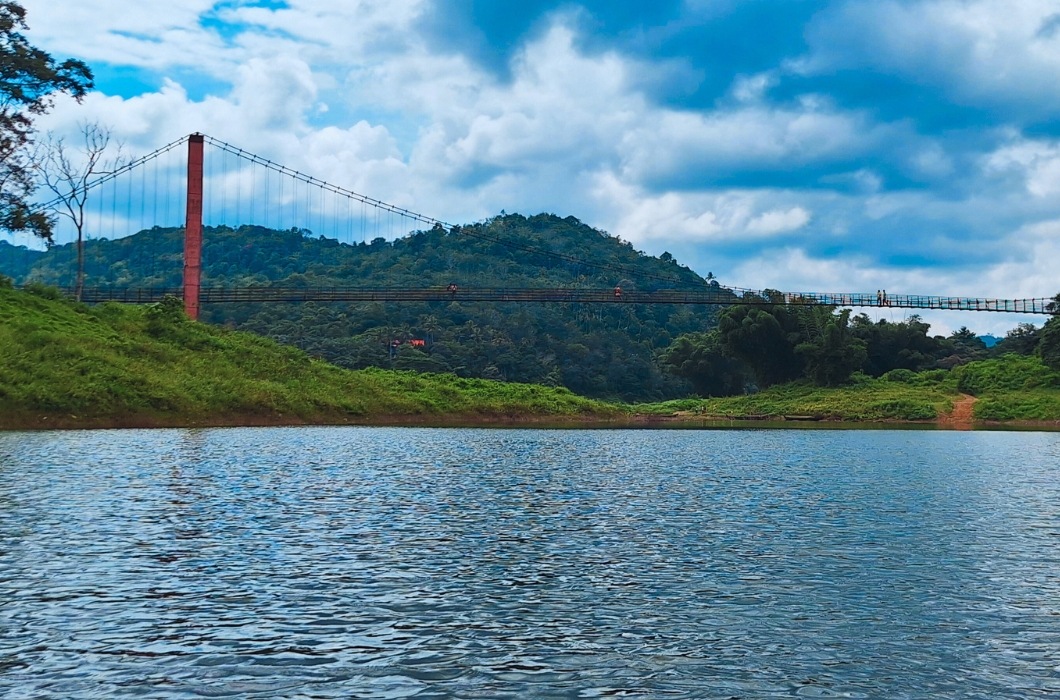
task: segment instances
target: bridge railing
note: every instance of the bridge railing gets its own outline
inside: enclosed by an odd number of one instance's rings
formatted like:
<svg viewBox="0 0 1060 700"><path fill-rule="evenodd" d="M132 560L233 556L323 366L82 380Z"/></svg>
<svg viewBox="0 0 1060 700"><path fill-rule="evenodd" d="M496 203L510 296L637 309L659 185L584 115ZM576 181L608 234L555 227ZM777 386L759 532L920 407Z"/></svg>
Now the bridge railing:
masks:
<svg viewBox="0 0 1060 700"><path fill-rule="evenodd" d="M634 304L713 305L751 305L766 306L781 303L793 305L811 305L822 304L840 307L863 307L949 310L1034 314L1057 314L1053 300L1046 298L1018 299L1000 299L907 295L885 295L862 293L765 293L719 287L647 290L584 288L461 287L455 290L439 287L415 288L383 287L287 287L277 286L217 287L203 286L200 291L200 303L388 302L454 302ZM112 302L145 304L158 301L168 295L181 297L183 289L176 287L85 287L82 300L89 303Z"/></svg>

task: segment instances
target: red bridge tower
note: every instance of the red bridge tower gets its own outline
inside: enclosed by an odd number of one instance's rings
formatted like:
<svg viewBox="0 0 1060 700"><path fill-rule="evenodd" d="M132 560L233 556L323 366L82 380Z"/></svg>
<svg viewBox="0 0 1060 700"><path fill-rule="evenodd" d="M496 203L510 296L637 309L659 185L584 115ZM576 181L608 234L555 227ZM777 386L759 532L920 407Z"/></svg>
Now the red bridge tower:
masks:
<svg viewBox="0 0 1060 700"><path fill-rule="evenodd" d="M204 136L198 132L189 136L188 148L187 197L184 248L183 292L185 311L189 318L197 321L199 313L199 297L201 273L202 247L203 179Z"/></svg>

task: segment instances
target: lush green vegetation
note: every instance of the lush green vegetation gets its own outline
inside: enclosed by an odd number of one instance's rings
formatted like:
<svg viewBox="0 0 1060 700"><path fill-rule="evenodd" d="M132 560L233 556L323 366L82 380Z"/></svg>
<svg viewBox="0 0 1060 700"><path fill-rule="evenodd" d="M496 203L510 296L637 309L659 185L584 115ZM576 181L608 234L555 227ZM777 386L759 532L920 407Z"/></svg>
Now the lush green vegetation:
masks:
<svg viewBox="0 0 1060 700"><path fill-rule="evenodd" d="M889 376L879 379L858 374L849 385L838 387L818 387L806 379L773 386L755 394L705 399L688 399L641 406L636 409L648 413L690 412L695 415L746 418L776 418L787 417L855 421L890 420L933 421L952 410L954 400L959 398L959 393L944 370L913 375L912 379L901 375L893 379Z"/></svg>
<svg viewBox="0 0 1060 700"><path fill-rule="evenodd" d="M661 370L654 356L681 334L707 331L715 325L713 310L705 307L547 304L521 305L436 303L428 304L343 304L239 305L204 307L203 321L254 332L346 368L383 367L567 387L580 395L621 400L654 400L688 395L689 382ZM635 251L629 243L588 227L571 217L507 215L449 233L439 229L414 234L389 243L382 239L350 245L301 230L275 231L255 227L206 229L203 283L209 285L422 286L611 287L650 289L668 286L692 287L710 283L665 255L658 259ZM86 247L86 285L180 286L183 229L152 229L120 240L90 240ZM76 270L76 252L69 244L38 253L0 243L0 271L21 283L33 280L50 285L72 287ZM483 235L580 259L635 270L636 276L606 271L507 247L476 236ZM424 340L421 348L404 341Z"/></svg>
<svg viewBox="0 0 1060 700"><path fill-rule="evenodd" d="M1039 357L1014 355L972 362L950 370L893 370L876 379L859 372L841 387L817 387L808 378L773 386L755 394L711 399L687 399L632 406L600 403L559 388L380 369L344 370L257 335L187 321L177 300L145 307L110 304L93 307L64 300L56 289L37 285L24 292L0 286L0 423L0 427L148 425L386 422L505 420L633 420L635 414L753 417L807 417L849 420L932 420L949 412L963 393L978 397L974 415L981 420L1060 421L1060 372L1045 365Z"/></svg>
<svg viewBox="0 0 1060 700"><path fill-rule="evenodd" d="M1060 317L1040 328L1022 323L991 349L965 327L947 337L929 334L930 327L915 316L896 323L825 306L803 304L768 290L761 306L733 306L717 311L683 307L459 304L335 304L206 306L205 320L294 346L310 357L349 369L382 368L433 374L431 387L475 377L568 388L581 395L623 401L665 401L641 407L650 414L689 410L721 415L801 415L858 420L894 419L927 420L948 411L960 393L977 396L976 416L985 420L1055 420L1058 413L1054 374L1060 367ZM511 215L452 232L436 229L397 240L350 245L296 231L220 228L207 230L205 258L206 284L443 286L451 282L472 286L622 286L626 288L718 284L677 265L669 254L656 259L637 252L628 244L567 218ZM87 250L88 284L178 286L180 277L182 230L156 228L126 239L92 241ZM0 268L15 274L20 282L73 283L75 252L69 245L38 253L0 243ZM498 244L482 235L636 271L630 278ZM173 411L247 411L273 399L191 404L196 392ZM442 413L465 410L423 395L407 410ZM349 415L406 411L366 404ZM286 394L271 410L283 414L292 400ZM521 388L491 389L512 397ZM83 312L103 320L104 309ZM683 396L716 397L705 402Z"/></svg>
<svg viewBox="0 0 1060 700"><path fill-rule="evenodd" d="M667 414L682 412L705 416L778 418L783 416L856 421L877 420L901 420L932 421L952 411L954 402L964 395L975 397L974 418L983 421L1060 421L1060 371L1049 368L1038 357L1009 354L999 358L971 362L949 371L940 369L917 372L897 368L876 379L858 372L845 385L833 388L816 386L807 379L772 386L756 394L703 399L688 399L636 406L635 410L642 413Z"/></svg>
<svg viewBox="0 0 1060 700"><path fill-rule="evenodd" d="M1006 421L1013 420L1060 420L1060 367L1050 368L1037 356L1021 356L1010 354L1002 358L972 363L953 370L953 379L959 391L981 398L975 405L975 418L982 420Z"/></svg>
<svg viewBox="0 0 1060 700"><path fill-rule="evenodd" d="M80 101L93 86L92 71L82 62L75 59L57 60L46 52L30 44L22 33L27 27L25 9L17 2L7 0L0 3L0 227L7 231L26 231L50 241L53 226L50 217L32 204L31 196L36 188L36 164L34 154L34 119L50 111L56 95L66 94Z"/></svg>
<svg viewBox="0 0 1060 700"><path fill-rule="evenodd" d="M187 321L179 300L142 308L110 304L93 307L60 299L57 290L41 287L24 293L0 286L0 423L0 427L63 425L166 425L291 422L334 423L423 418L502 419L506 417L607 417L623 413L620 409L572 394L567 389L376 369L349 371L309 357L303 352L259 336Z"/></svg>
<svg viewBox="0 0 1060 700"><path fill-rule="evenodd" d="M865 313L851 318L851 311L828 306L803 304L767 290L762 306L730 306L720 313L717 331L683 335L659 355L661 365L671 373L687 378L701 396L730 396L754 392L774 386L805 380L818 387L844 387L859 373L876 378L898 371L914 373L935 369L953 369L994 357L1039 357L1044 365L1060 370L1060 317L1054 317L1041 328L1021 323L991 349L974 332L964 327L946 337L929 335L929 326L916 315L897 323L881 320L874 323Z"/></svg>

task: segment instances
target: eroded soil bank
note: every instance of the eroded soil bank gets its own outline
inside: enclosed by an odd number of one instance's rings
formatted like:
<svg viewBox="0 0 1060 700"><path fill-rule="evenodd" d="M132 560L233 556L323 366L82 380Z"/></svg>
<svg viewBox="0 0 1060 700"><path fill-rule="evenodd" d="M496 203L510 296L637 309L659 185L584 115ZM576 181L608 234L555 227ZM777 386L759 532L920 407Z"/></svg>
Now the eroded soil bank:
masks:
<svg viewBox="0 0 1060 700"><path fill-rule="evenodd" d="M941 415L935 421L888 419L859 421L801 416L734 416L700 415L683 412L667 415L636 413L606 418L587 416L485 415L383 415L367 417L321 417L306 419L295 416L228 415L199 418L133 415L101 418L43 415L0 416L0 430L31 430L136 429L311 426L444 427L497 428L604 429L770 429L877 430L881 429L960 430L1035 430L1060 431L1060 421L976 421L972 417L975 398L955 403L954 413Z"/></svg>

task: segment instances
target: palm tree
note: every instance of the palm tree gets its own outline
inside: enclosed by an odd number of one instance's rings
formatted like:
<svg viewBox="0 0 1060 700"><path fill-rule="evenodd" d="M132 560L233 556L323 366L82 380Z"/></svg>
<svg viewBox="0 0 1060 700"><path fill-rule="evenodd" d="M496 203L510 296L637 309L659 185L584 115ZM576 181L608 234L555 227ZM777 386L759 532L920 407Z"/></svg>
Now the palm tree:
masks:
<svg viewBox="0 0 1060 700"><path fill-rule="evenodd" d="M482 341L483 337L483 331L474 321L468 320L464 325L464 330L467 335L472 341L477 343Z"/></svg>
<svg viewBox="0 0 1060 700"><path fill-rule="evenodd" d="M433 345L435 337L442 329L440 322L435 315L426 315L421 321L420 325L427 335L427 340L429 345Z"/></svg>

